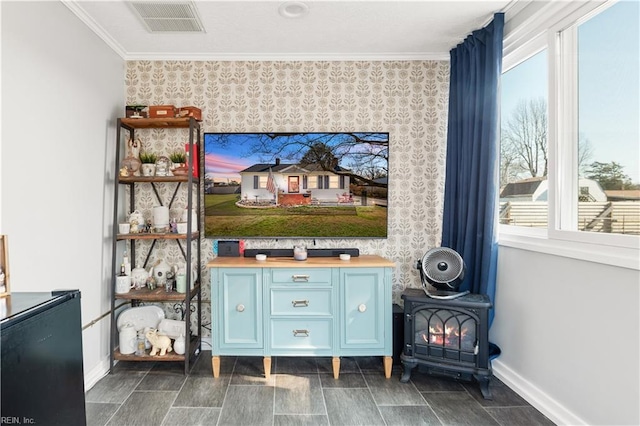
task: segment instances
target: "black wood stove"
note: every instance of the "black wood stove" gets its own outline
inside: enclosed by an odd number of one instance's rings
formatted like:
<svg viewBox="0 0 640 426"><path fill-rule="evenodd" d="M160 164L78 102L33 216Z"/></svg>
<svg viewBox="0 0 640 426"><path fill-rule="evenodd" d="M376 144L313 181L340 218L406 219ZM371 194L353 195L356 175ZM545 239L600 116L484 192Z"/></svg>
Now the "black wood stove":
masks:
<svg viewBox="0 0 640 426"><path fill-rule="evenodd" d="M400 382L409 382L412 370L419 365L421 370L429 374L446 376L469 381L475 378L485 399L492 399L489 385L492 375L489 357L488 326L488 312L492 305L487 295L469 294L453 299L447 300L428 297L422 289L407 289L401 297L404 301L404 348L401 359L405 369Z"/></svg>

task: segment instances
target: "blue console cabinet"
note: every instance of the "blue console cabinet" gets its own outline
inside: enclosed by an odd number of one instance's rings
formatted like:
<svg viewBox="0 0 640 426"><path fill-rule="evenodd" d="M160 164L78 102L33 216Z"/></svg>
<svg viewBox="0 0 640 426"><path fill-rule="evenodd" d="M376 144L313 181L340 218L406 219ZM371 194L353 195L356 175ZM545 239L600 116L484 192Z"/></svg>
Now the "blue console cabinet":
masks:
<svg viewBox="0 0 640 426"><path fill-rule="evenodd" d="M220 369L220 356L262 356L264 360L265 377L270 378L271 356L332 356L333 376L339 378L340 356L382 356L386 378L391 376L392 354L392 306L391 273L394 263L379 256L364 255L345 261L334 258L310 258L305 261L296 261L290 258L270 258L265 261L258 261L252 258L216 258L209 263L212 299L212 363L214 376L218 377Z"/></svg>

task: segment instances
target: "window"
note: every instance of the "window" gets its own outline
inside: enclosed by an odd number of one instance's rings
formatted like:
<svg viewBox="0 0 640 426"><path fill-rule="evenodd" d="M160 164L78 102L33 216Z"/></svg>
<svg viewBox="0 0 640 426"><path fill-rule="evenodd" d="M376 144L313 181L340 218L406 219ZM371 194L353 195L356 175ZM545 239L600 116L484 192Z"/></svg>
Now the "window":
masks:
<svg viewBox="0 0 640 426"><path fill-rule="evenodd" d="M258 175L259 180L259 184L258 188L261 189L266 189L267 185L268 177L268 175L262 176L264 175L260 175L259 177Z"/></svg>
<svg viewBox="0 0 640 426"><path fill-rule="evenodd" d="M639 269L638 252L640 245L640 106L639 25L640 3L635 1L602 2L533 2L513 17L515 22L525 22L522 26L513 25L505 34L501 103L500 216L499 239L500 245L511 245L579 258Z"/></svg>
<svg viewBox="0 0 640 426"><path fill-rule="evenodd" d="M319 175L317 181L318 189L335 189L339 188L339 176L335 175Z"/></svg>
<svg viewBox="0 0 640 426"><path fill-rule="evenodd" d="M640 177L639 74L639 37L638 24L639 8L637 2L618 2L587 20L563 32L562 40L573 46L571 38L577 37L577 53L577 131L572 142L578 146L577 165L576 171L579 187L588 187L588 197L578 197L577 223L570 219L561 225L562 229L607 233L640 235Z"/></svg>
<svg viewBox="0 0 640 426"><path fill-rule="evenodd" d="M547 51L544 49L503 73L502 79L501 114L500 179L500 191L499 222L506 225L547 228L548 194L547 186L548 166L548 154L547 97L548 91L547 68Z"/></svg>
<svg viewBox="0 0 640 426"><path fill-rule="evenodd" d="M329 188L334 189L339 189L340 187L339 180L339 176L337 175L329 175Z"/></svg>
<svg viewBox="0 0 640 426"><path fill-rule="evenodd" d="M318 180L316 177L312 176L310 176L307 180L307 188L310 189L317 189L318 187Z"/></svg>

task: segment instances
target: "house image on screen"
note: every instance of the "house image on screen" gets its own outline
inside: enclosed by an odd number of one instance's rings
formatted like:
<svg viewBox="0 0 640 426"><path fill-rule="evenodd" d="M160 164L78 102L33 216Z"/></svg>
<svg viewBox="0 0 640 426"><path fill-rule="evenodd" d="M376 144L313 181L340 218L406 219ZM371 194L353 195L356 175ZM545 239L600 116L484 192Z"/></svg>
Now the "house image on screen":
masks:
<svg viewBox="0 0 640 426"><path fill-rule="evenodd" d="M274 204L282 206L293 205L334 204L353 203L353 199L350 194L350 177L339 172L348 172L348 170L338 166L332 171L323 170L319 165L311 164L302 165L281 163L277 158L275 164L257 163L239 172L241 176L241 203L266 204Z"/></svg>

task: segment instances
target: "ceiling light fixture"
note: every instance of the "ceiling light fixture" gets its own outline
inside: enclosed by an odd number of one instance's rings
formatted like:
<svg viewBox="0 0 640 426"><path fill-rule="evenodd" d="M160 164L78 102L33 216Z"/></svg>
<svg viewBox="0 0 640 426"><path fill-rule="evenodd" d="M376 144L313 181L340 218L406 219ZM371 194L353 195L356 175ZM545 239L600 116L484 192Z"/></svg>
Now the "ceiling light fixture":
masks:
<svg viewBox="0 0 640 426"><path fill-rule="evenodd" d="M278 11L280 15L286 18L300 18L304 16L308 13L309 9L308 5L302 2L296 1L290 1L288 2L282 3L279 7Z"/></svg>

